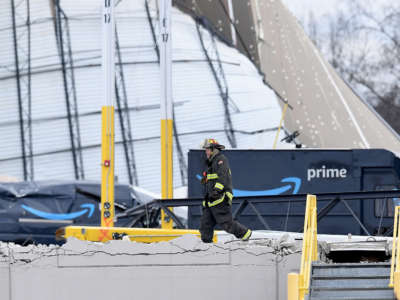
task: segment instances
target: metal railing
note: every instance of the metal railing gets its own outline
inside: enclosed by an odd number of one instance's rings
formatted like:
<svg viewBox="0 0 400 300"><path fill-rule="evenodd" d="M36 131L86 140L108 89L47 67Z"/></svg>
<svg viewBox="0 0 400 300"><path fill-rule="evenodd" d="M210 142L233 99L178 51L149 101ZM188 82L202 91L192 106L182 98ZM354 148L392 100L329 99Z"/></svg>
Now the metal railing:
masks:
<svg viewBox="0 0 400 300"><path fill-rule="evenodd" d="M318 260L317 237L317 216L316 195L307 195L307 199L304 224L304 230L301 261L300 274L294 273L288 273L288 300L303 300L305 295L309 293L309 289L311 269L312 262Z"/></svg>
<svg viewBox="0 0 400 300"><path fill-rule="evenodd" d="M399 214L400 206L396 206L395 209L394 224L393 233L392 250L391 267L390 280L389 287L395 288L393 289L397 299L400 299L399 295L400 283L400 272L399 268L400 262L400 240L399 235L400 229Z"/></svg>
<svg viewBox="0 0 400 300"><path fill-rule="evenodd" d="M324 193L316 194L320 207L316 217L318 222L329 217L334 208L339 206L347 212L347 215L338 215L339 218L347 217L353 219L357 225L357 231L360 230L360 234L364 234L369 236L374 234L374 228L383 235L392 235L393 229L392 217L388 217L381 215L371 219L363 213L368 210L373 212L372 202L369 208L365 207L366 201L374 201L378 199L384 200L392 198L400 198L400 191L391 191L364 191L352 192ZM287 206L298 206L306 202L307 194L298 194L294 195L254 196L246 196L234 197L233 202L233 219L239 219L248 208L254 213L254 219L258 221L262 227L257 229L291 231L284 226L282 228L274 226L270 226L268 218L275 216L273 215L266 215L261 208L267 205L281 204L282 210L288 219L286 224L293 223L292 218L299 218L295 226L291 226L293 232L301 232L303 228L302 220L305 215L287 213ZM190 198L186 199L174 199L156 200L130 208L125 208L119 213L115 215L118 220L126 220L128 227L139 227L141 226L148 227L149 222L151 227L157 226L157 219L161 208L168 216L174 220L177 228L183 229L187 228L176 215L167 208L172 207L200 207L204 198ZM359 203L360 207L359 210L355 210L352 203ZM384 234L379 228L388 227ZM140 224L144 219L148 219L146 225ZM346 230L355 230L354 228L346 228ZM346 227L349 223L343 223Z"/></svg>

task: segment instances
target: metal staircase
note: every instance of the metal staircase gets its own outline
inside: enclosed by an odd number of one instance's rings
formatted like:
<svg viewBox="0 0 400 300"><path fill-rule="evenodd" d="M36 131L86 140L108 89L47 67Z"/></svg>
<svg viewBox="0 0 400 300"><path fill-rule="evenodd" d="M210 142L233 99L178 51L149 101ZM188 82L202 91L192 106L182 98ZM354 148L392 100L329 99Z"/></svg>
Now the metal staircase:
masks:
<svg viewBox="0 0 400 300"><path fill-rule="evenodd" d="M395 212L391 259L391 263L381 262L347 263L324 263L318 260L317 247L317 216L316 197L313 195L307 195L307 202L305 215L304 232L300 273L288 273L288 300L337 300L341 299L354 300L367 300L371 299L378 300L400 299L400 240L399 236L400 230L400 206L395 206ZM364 259L369 256L365 254L373 254L369 261L378 259L375 256L378 252L383 250L387 255L390 251L380 245L381 241L375 241L379 247L373 246L367 242L356 242L357 246L349 246L350 243L336 243L330 250L334 249L341 252L341 261L349 260L354 261L355 257L355 253L363 252ZM352 257L348 257L349 250L355 250Z"/></svg>
<svg viewBox="0 0 400 300"><path fill-rule="evenodd" d="M312 264L310 288L308 299L313 300L321 299L325 300L344 299L352 300L371 299L380 300L395 299L393 288L388 287L390 276L390 263L341 263L329 264L318 262Z"/></svg>

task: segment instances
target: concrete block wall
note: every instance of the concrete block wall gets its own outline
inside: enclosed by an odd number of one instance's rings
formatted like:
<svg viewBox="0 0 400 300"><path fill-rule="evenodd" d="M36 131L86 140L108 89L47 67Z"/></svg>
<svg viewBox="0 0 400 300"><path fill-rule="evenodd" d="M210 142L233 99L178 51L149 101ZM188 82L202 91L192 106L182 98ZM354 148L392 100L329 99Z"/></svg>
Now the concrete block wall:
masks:
<svg viewBox="0 0 400 300"><path fill-rule="evenodd" d="M0 276L1 300L72 300L94 299L98 300L127 299L198 300L275 299L280 300L287 299L287 290L286 281L288 272L298 271L300 260L300 254L298 245L289 251L282 251L282 247L275 241L261 239L247 243L237 241L228 243L204 244L195 236L188 235L168 242L144 244L127 241L113 241L105 244L88 242L72 239L62 246L33 246L23 247L11 244L0 243Z"/></svg>

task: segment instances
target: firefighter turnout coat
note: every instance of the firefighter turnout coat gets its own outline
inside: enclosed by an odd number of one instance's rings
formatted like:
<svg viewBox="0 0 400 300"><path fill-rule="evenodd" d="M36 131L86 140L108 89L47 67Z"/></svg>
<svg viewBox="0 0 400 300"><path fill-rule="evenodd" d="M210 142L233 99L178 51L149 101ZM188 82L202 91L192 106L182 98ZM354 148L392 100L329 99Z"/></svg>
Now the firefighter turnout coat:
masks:
<svg viewBox="0 0 400 300"><path fill-rule="evenodd" d="M232 218L232 213L231 208L233 196L232 191L232 181L231 172L227 158L221 153L219 152L209 160L207 160L208 166L207 170L203 174L203 178L202 182L205 187L205 196L203 202L203 207L200 228L201 238L203 242L210 243L212 240L214 228L217 224L225 231L234 235L238 238L244 240L248 239L251 234L251 230L250 230Z"/></svg>
<svg viewBox="0 0 400 300"><path fill-rule="evenodd" d="M210 160L208 160L208 167L207 172L203 173L205 186L205 198L203 202L203 206L210 207L216 206L224 201L228 201L231 205L233 196L232 191L232 181L231 172L228 161L224 155L220 151Z"/></svg>

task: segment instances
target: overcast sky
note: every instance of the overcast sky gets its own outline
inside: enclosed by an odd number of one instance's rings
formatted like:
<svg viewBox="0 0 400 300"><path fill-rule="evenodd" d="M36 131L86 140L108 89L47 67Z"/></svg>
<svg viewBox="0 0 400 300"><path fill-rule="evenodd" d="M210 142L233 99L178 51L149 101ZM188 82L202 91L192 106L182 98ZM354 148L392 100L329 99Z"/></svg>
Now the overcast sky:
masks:
<svg viewBox="0 0 400 300"><path fill-rule="evenodd" d="M342 0L281 0L286 5L305 28L307 32L307 26L309 22L310 13L312 13L314 17L315 22L318 24L320 29L324 28L328 23L328 16L334 15L336 11L340 9L344 9L346 3Z"/></svg>
<svg viewBox="0 0 400 300"><path fill-rule="evenodd" d="M299 18L308 16L309 12L313 12L316 17L319 17L328 14L333 14L340 4L341 0L282 0L285 5Z"/></svg>
<svg viewBox="0 0 400 300"><path fill-rule="evenodd" d="M346 8L346 3L353 0L281 0L292 12L297 18L301 21L307 20L310 12L314 12L313 13L316 19L322 18L327 15L335 14L337 10ZM397 0L364 0L359 2L369 9L374 8L372 9L376 11L386 4L389 4L393 1L399 1Z"/></svg>

